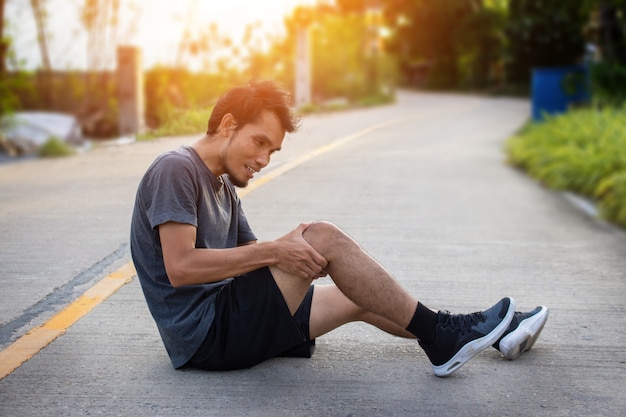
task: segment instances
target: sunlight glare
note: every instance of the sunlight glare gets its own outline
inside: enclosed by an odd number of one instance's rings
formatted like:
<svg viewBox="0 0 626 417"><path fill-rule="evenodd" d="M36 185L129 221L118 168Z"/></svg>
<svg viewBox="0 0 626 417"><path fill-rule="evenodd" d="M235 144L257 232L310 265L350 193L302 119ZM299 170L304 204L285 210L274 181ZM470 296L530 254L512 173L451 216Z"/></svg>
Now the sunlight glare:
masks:
<svg viewBox="0 0 626 417"><path fill-rule="evenodd" d="M244 37L247 27L252 25L253 38L248 40L258 47L264 47L268 36L277 36L283 33L283 20L297 5L313 5L315 0L266 0L262 1L250 0L211 1L205 0L180 0L176 2L169 0L154 0L149 3L140 2L141 12L140 24L136 34L136 44L142 48L146 65L163 64L174 64L176 60L182 59L178 51L181 41L195 42L205 48L216 48L216 45L229 39L235 48L244 46ZM188 56L184 59L186 64L195 67L200 64ZM212 41L202 44L201 39Z"/></svg>

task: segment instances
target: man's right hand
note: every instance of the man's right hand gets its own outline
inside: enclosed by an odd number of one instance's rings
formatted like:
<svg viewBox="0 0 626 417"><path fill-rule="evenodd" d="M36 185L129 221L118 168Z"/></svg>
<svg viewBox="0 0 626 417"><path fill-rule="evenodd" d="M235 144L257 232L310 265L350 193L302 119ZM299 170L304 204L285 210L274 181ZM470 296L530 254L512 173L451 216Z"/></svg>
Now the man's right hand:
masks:
<svg viewBox="0 0 626 417"><path fill-rule="evenodd" d="M313 222L301 224L295 229L274 241L277 245L276 250L277 259L275 265L278 268L289 274L308 279L314 279L328 275L325 270L328 263L326 259L320 254L304 239L303 233Z"/></svg>

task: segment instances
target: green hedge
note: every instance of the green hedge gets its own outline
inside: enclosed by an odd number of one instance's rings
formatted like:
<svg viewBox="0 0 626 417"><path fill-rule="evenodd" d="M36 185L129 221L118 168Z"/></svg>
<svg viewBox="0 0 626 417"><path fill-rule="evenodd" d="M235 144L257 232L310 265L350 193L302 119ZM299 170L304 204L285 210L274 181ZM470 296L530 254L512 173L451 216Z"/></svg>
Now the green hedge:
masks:
<svg viewBox="0 0 626 417"><path fill-rule="evenodd" d="M48 140L39 148L38 153L39 157L60 157L72 155L75 153L75 150L68 144L57 137L52 137Z"/></svg>
<svg viewBox="0 0 626 417"><path fill-rule="evenodd" d="M585 109L572 111L566 114L547 118L545 122L538 124L531 124L506 142L506 151L510 163L524 170L530 175L549 187L560 190L567 190L590 198L596 201L601 214L607 220L626 227L626 108L597 110Z"/></svg>
<svg viewBox="0 0 626 417"><path fill-rule="evenodd" d="M199 139L207 130L207 125L213 106L203 109L189 110L173 109L169 111L163 122L158 128L139 135L139 140L145 140L168 136L192 135L197 134Z"/></svg>

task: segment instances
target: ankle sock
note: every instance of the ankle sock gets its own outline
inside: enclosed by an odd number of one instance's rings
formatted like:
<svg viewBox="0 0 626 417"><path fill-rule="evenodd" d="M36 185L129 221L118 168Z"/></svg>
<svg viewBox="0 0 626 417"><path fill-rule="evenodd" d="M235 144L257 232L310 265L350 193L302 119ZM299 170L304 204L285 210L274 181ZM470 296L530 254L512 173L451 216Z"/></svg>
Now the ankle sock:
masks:
<svg viewBox="0 0 626 417"><path fill-rule="evenodd" d="M417 337L419 341L425 344L430 344L435 342L436 336L435 327L437 323L438 315L420 302L419 301L414 315L406 329Z"/></svg>

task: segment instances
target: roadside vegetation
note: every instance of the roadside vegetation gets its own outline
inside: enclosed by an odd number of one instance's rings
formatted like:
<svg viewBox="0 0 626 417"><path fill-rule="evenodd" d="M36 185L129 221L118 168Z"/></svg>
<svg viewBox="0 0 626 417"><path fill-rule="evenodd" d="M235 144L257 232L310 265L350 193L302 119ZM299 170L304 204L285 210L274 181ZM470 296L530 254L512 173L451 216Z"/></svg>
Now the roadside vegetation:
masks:
<svg viewBox="0 0 626 417"><path fill-rule="evenodd" d="M613 107L600 110L591 108L574 110L563 115L548 117L543 123L531 123L506 143L506 150L510 163L522 169L546 186L558 190L567 190L590 199L596 203L602 217L621 226L626 228L626 123L626 107Z"/></svg>
<svg viewBox="0 0 626 417"><path fill-rule="evenodd" d="M546 67L576 63L572 58L580 55L581 45L586 45L585 62L589 70L589 83L591 102L582 108L575 108L562 115L545 117L542 122L529 124L505 144L510 163L522 169L546 186L553 189L569 191L594 201L602 218L626 228L626 113L626 3L620 0L574 2L561 0L551 2L549 7L554 8L548 13L544 3L539 0L510 0L509 30L514 62L520 68L527 68L518 75L528 73L528 67ZM563 16L568 16L557 32L549 29ZM546 33L568 40L563 42L546 38Z"/></svg>
<svg viewBox="0 0 626 417"><path fill-rule="evenodd" d="M198 134L206 131L209 117L213 107L203 109L198 109L186 110L174 109L164 118L164 122L154 129L138 135L138 140L149 140L162 137Z"/></svg>
<svg viewBox="0 0 626 417"><path fill-rule="evenodd" d="M284 20L283 36L267 36L254 24L247 26L242 40L231 39L216 23L182 27L178 48L172 48L168 64L147 69L144 73L145 122L149 132L139 135L139 140L204 132L213 103L224 89L253 79L270 78L294 91L296 77L295 60L299 50L297 46L306 32L311 58L311 102L298 110L303 114L381 104L393 101L396 86L412 89L530 96L532 69L585 63L590 69L591 106L531 124L506 143L509 161L549 187L568 190L594 200L605 218L626 227L626 86L626 2L622 0L413 0L337 0L296 7ZM46 21L54 12L42 1L30 1L36 20L42 66L37 72L21 69L19 54L6 28L19 27L19 22L10 22L0 16L0 116L23 110L50 110L71 113L79 119L87 138L110 138L118 135L118 89L115 73L104 69L100 58L114 55L116 34L130 31L117 16L136 13L121 2L82 1L74 5L87 38L88 69L84 71L61 70L57 62L52 62L46 46ZM54 140L42 149L40 154L59 155L67 151ZM6 1L0 0L0 12Z"/></svg>
<svg viewBox="0 0 626 417"><path fill-rule="evenodd" d="M202 109L192 109L188 110L172 108L168 112L163 118L163 122L156 128L138 135L138 140L149 140L162 137L198 134L207 131L207 123L213 106ZM297 110L302 115L314 113L340 111L348 109L366 107L391 103L395 100L394 94L380 94L373 96L369 96L354 102L350 102L346 100L336 100L318 104L312 104L303 106Z"/></svg>
<svg viewBox="0 0 626 417"><path fill-rule="evenodd" d="M68 144L60 139L56 137L52 137L42 145L38 150L38 155L41 157L60 157L72 155L77 152Z"/></svg>

